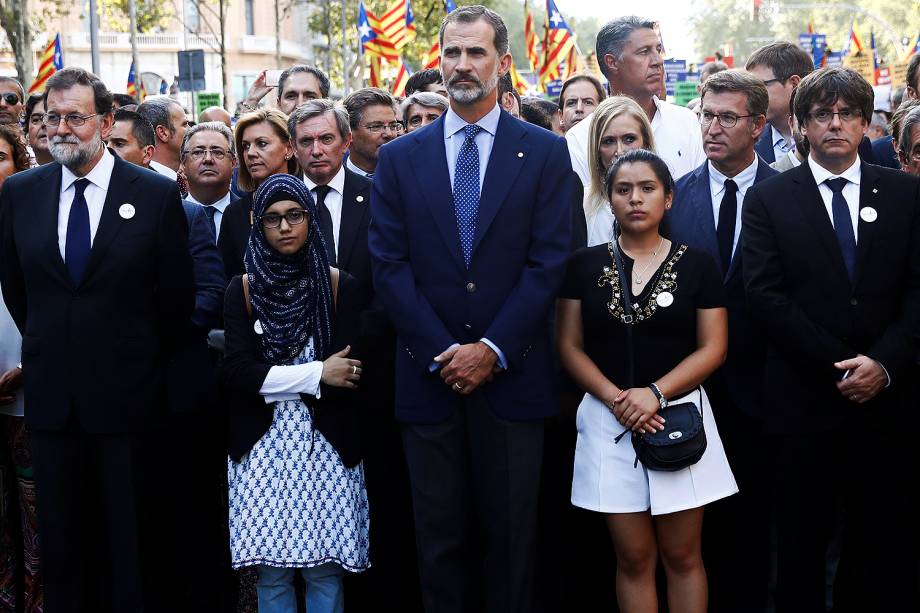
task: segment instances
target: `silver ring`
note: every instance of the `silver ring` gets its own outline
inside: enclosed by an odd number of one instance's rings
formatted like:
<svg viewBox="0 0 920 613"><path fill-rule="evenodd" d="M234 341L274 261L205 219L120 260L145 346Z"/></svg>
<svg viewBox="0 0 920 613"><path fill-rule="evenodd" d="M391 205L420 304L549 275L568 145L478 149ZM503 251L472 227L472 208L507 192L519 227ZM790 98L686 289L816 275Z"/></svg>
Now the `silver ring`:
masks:
<svg viewBox="0 0 920 613"><path fill-rule="evenodd" d="M354 365L352 365L353 370L353 374L357 374L357 367Z"/></svg>
<svg viewBox="0 0 920 613"><path fill-rule="evenodd" d="M460 384L455 382L454 386L457 391L462 391L464 388Z"/></svg>
<svg viewBox="0 0 920 613"><path fill-rule="evenodd" d="M856 401L857 397L856 395L851 395L850 398L852 401Z"/></svg>

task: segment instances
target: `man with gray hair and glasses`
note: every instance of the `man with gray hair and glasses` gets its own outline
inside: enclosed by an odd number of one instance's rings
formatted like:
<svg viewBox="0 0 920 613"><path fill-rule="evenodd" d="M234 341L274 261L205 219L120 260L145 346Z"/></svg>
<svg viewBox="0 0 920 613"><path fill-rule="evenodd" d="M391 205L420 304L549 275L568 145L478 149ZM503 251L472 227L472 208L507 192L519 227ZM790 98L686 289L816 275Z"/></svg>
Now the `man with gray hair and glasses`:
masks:
<svg viewBox="0 0 920 613"><path fill-rule="evenodd" d="M899 147L899 157L902 168L905 172L920 176L920 107L915 107L905 117L902 124L900 137L898 141Z"/></svg>
<svg viewBox="0 0 920 613"><path fill-rule="evenodd" d="M230 184L231 176L236 165L235 147L232 133L226 125L218 120L195 125L186 132L180 148L181 168L187 180L189 193L186 200L203 206L210 221L216 243L220 235L221 223L224 211L231 201Z"/></svg>
<svg viewBox="0 0 920 613"><path fill-rule="evenodd" d="M412 132L433 122L441 116L448 109L448 99L438 94L430 92L416 92L405 99L400 105L400 111L399 115L403 122L407 133Z"/></svg>
<svg viewBox="0 0 920 613"><path fill-rule="evenodd" d="M695 114L688 109L667 102L659 98L663 76L663 48L653 21L634 16L625 16L614 19L602 27L597 36L596 51L601 70L608 81L611 95L625 95L635 100L643 109L650 120L657 152L668 165L675 180L696 168L706 161L699 125ZM566 133L572 164L585 186L590 185L590 172L587 159L591 121L588 115Z"/></svg>

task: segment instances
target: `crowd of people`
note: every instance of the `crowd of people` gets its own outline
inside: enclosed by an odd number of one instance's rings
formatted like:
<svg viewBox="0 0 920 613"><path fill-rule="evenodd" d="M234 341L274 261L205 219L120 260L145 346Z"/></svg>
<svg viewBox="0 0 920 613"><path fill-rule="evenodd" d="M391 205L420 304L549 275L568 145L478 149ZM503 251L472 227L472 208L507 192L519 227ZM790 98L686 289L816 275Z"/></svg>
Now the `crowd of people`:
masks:
<svg viewBox="0 0 920 613"><path fill-rule="evenodd" d="M661 44L653 22L628 15L604 25L595 47L606 84L587 73L567 79L557 101L519 95L511 83L508 32L500 15L476 5L450 12L440 27L441 68L412 74L404 100L370 87L333 101L329 77L315 66L291 65L272 88L261 74L233 115L215 106L192 118L175 98L114 95L93 73L71 66L52 75L43 94L28 96L13 78L0 80L0 610L22 613L180 611L339 612L380 610L498 613L613 609L631 613L910 611L920 598L911 417L917 396L920 303L920 53L910 60L905 91L890 118L875 110L873 87L850 68L815 68L811 56L793 43L773 42L753 52L742 69L705 65L698 98L687 109L665 101Z"/></svg>

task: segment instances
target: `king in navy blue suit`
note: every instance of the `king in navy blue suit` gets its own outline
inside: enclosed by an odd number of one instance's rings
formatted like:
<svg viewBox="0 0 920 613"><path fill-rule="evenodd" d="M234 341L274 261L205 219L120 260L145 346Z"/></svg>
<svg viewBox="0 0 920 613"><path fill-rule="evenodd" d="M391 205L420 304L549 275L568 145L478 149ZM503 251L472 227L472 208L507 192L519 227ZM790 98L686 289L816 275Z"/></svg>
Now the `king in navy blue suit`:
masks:
<svg viewBox="0 0 920 613"><path fill-rule="evenodd" d="M451 108L437 122L381 147L371 199L372 219L369 236L376 290L397 329L396 372L396 415L401 422L413 495L423 599L426 611L531 611L533 607L536 509L543 447L543 418L557 412L557 389L553 367L550 316L570 248L571 167L565 141L549 132L517 120L496 105L496 77L510 68L506 28L498 15L482 7L464 7L451 12L442 31L442 71L451 94Z"/></svg>

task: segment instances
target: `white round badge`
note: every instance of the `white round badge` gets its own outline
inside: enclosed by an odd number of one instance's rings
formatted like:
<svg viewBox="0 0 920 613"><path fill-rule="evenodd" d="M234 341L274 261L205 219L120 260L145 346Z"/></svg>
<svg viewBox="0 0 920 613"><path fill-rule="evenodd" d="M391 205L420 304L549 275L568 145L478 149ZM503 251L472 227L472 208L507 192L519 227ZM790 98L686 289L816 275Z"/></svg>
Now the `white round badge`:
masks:
<svg viewBox="0 0 920 613"><path fill-rule="evenodd" d="M120 205L119 211L119 215L124 219L132 219L135 215L135 208L132 204L127 203Z"/></svg>
<svg viewBox="0 0 920 613"><path fill-rule="evenodd" d="M860 210L860 216L862 220L868 223L872 223L877 220L878 214L876 210L872 207L865 207Z"/></svg>
<svg viewBox="0 0 920 613"><path fill-rule="evenodd" d="M256 334L261 335L264 333L263 328L259 320L255 320L253 327Z"/></svg>
<svg viewBox="0 0 920 613"><path fill-rule="evenodd" d="M673 294L669 292L662 292L656 297L656 301L657 305L663 308L667 308L673 304L674 300Z"/></svg>
<svg viewBox="0 0 920 613"><path fill-rule="evenodd" d="M364 201L364 197L360 195L359 194L356 198L356 201L360 203Z"/></svg>

